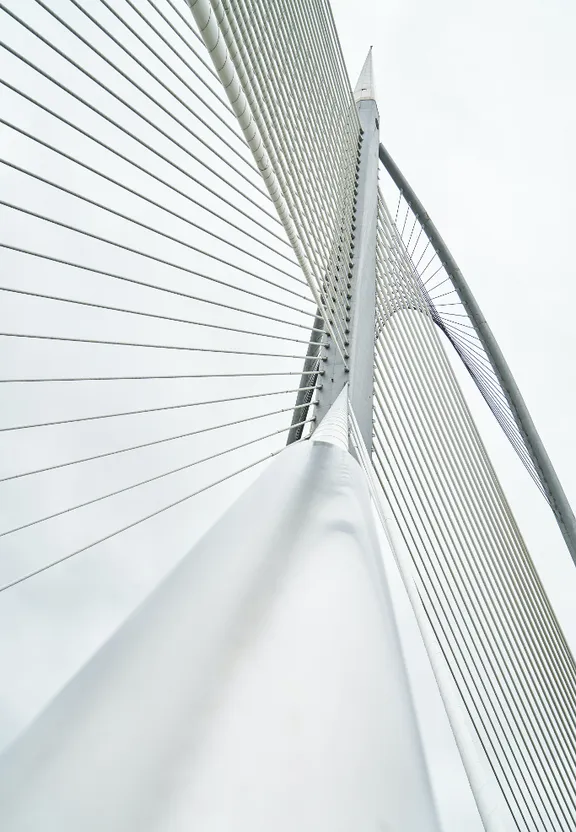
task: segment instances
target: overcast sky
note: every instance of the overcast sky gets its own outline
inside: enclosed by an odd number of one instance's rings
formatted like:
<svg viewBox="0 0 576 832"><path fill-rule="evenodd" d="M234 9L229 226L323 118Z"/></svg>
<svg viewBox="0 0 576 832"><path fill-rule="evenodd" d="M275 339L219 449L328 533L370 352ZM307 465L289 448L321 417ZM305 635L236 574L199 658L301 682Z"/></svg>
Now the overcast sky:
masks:
<svg viewBox="0 0 576 832"><path fill-rule="evenodd" d="M574 107L576 10L567 0L488 0L482 4L443 0L388 0L380 2L337 0L332 4L352 84L359 72L369 46L373 44L382 139L430 213L455 256L503 349L571 502L576 504L576 453L573 440L575 330L572 319L575 300L572 193L576 185L576 112ZM174 529L174 549L164 546L161 560L128 558L119 566L110 566L116 549L56 582L60 592L78 593L76 603L67 602L56 610L37 589L0 599L1 629L12 637L2 642L3 666L10 678L0 698L0 744L11 739L184 550L184 534ZM576 647L576 574L549 513L480 401L464 378L498 471L571 644ZM399 607L411 655L416 688L446 832L479 828L443 721L434 703L433 688L400 592ZM56 535L54 546L68 538Z"/></svg>

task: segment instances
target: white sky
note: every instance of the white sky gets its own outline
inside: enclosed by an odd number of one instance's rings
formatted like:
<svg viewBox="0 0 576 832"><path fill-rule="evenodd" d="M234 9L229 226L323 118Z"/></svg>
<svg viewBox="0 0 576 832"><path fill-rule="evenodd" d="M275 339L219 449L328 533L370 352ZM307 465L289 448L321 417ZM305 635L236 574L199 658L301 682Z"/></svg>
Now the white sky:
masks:
<svg viewBox="0 0 576 832"><path fill-rule="evenodd" d="M573 48L576 8L564 0L463 3L456 0L397 0L355 3L338 0L332 4L352 82L360 70L369 44L373 44L382 139L424 203L458 261L502 347L572 504L576 503L576 455L573 438L575 328L572 321L574 301L573 208L570 196L576 185L576 114L573 104L576 58ZM54 578L61 593L78 593L76 605L67 600L59 610L46 603L39 589L0 599L3 633L2 664L11 680L0 692L0 745L13 737L184 549L182 529L174 531L174 552L158 534L162 559L137 561L136 555L111 568L114 549L89 567ZM496 465L569 639L576 646L576 575L548 512L479 401L475 409L495 456ZM446 832L476 829L472 805L459 776L447 729L436 709L429 673L420 659L412 662L434 776ZM399 593L399 603L411 652L419 649Z"/></svg>

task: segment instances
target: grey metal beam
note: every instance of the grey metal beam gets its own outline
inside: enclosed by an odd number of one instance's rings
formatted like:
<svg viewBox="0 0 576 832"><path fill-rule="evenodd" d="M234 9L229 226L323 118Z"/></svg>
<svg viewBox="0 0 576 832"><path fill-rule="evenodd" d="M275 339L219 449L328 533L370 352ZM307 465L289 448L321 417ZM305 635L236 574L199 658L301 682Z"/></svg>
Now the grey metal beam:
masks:
<svg viewBox="0 0 576 832"><path fill-rule="evenodd" d="M355 89L356 106L361 126L361 136L358 157L354 222L354 245L349 293L349 357L347 369L336 349L327 338L322 391L318 394L317 419L319 423L338 396L345 383L349 382L349 400L357 419L363 439L369 452L372 448L372 415L375 315L376 239L378 211L378 172L379 116L374 94L371 50L364 65Z"/></svg>
<svg viewBox="0 0 576 832"><path fill-rule="evenodd" d="M527 450L535 467L572 559L576 566L576 520L569 502L508 365L499 346L457 264L433 222L408 182L384 146L379 144L379 159L421 224L431 244L443 264L492 364L496 376L508 403Z"/></svg>

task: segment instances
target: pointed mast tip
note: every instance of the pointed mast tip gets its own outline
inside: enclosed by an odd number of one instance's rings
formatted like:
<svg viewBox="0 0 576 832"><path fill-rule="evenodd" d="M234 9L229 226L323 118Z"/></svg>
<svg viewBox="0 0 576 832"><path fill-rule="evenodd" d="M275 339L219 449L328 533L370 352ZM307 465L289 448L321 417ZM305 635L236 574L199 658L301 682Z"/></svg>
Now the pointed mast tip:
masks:
<svg viewBox="0 0 576 832"><path fill-rule="evenodd" d="M369 50L356 85L354 92L354 97L356 102L363 100L368 100L375 99L375 93L373 72L372 53L373 46L370 46Z"/></svg>

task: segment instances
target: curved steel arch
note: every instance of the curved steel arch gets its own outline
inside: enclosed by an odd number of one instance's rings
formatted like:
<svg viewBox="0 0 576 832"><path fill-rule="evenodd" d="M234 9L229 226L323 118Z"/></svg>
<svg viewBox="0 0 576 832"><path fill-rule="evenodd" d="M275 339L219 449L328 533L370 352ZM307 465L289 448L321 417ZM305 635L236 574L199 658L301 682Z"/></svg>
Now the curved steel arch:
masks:
<svg viewBox="0 0 576 832"><path fill-rule="evenodd" d="M498 386L505 398L523 444L533 465L543 492L554 514L572 558L576 566L576 518L510 369L494 336L456 261L418 197L384 146L380 142L378 158L405 200L443 266L491 365ZM498 412L482 384L443 323L441 315L430 300L433 317L454 345L480 391L510 440L511 436L502 422L502 413Z"/></svg>

